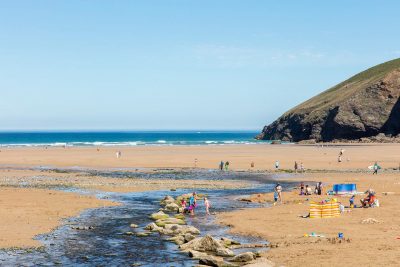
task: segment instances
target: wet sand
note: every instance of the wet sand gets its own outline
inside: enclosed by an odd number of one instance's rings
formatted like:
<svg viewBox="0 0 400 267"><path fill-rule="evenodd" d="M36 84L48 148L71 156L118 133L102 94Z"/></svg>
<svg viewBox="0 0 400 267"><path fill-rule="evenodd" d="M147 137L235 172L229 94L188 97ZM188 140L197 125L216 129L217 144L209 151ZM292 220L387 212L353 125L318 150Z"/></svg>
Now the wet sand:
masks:
<svg viewBox="0 0 400 267"><path fill-rule="evenodd" d="M23 247L36 247L41 246L40 242L33 239L36 235L49 232L60 224L66 218L76 216L85 209L117 205L118 204L105 200L100 200L92 196L85 196L52 190L47 190L31 188L0 188L0 248Z"/></svg>

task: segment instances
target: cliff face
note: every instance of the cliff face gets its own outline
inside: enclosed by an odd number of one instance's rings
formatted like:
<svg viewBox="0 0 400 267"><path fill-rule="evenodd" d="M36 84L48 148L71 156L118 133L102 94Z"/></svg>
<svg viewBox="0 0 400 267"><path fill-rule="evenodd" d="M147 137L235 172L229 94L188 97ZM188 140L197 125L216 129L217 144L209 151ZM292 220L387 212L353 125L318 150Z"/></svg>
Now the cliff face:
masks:
<svg viewBox="0 0 400 267"><path fill-rule="evenodd" d="M258 137L259 139L293 141L310 140L321 141L352 140L384 134L394 136L400 134L400 58L376 66L358 74L326 91L312 98L287 112L270 125L266 126Z"/></svg>

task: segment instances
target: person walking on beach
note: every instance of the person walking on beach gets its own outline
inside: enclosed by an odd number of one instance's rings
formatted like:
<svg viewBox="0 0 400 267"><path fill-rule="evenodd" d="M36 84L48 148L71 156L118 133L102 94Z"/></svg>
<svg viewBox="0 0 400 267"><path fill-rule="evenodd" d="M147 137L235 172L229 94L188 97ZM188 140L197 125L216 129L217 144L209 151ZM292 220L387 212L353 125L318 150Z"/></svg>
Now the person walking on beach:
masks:
<svg viewBox="0 0 400 267"><path fill-rule="evenodd" d="M120 158L122 154L121 151L117 151L116 153L116 157L119 158Z"/></svg>
<svg viewBox="0 0 400 267"><path fill-rule="evenodd" d="M280 163L277 159L275 162L275 169L278 170L280 165Z"/></svg>
<svg viewBox="0 0 400 267"><path fill-rule="evenodd" d="M375 162L375 164L373 166L373 175L376 174L377 175L378 174L378 170L382 168L377 164L379 163Z"/></svg>
<svg viewBox="0 0 400 267"><path fill-rule="evenodd" d="M305 171L304 166L302 161L300 164L300 169L301 173L304 173Z"/></svg>
<svg viewBox="0 0 400 267"><path fill-rule="evenodd" d="M294 164L294 170L296 174L298 171L298 164L296 160Z"/></svg>
<svg viewBox="0 0 400 267"><path fill-rule="evenodd" d="M209 210L209 209L211 206L209 201L205 196L204 199L204 203L206 211L206 214L209 215L210 215Z"/></svg>
<svg viewBox="0 0 400 267"><path fill-rule="evenodd" d="M190 196L189 201L189 209L192 216L196 215L195 214L196 202L196 192L193 192L192 196Z"/></svg>
<svg viewBox="0 0 400 267"><path fill-rule="evenodd" d="M278 199L281 204L282 202L282 186L278 183L275 187L275 193L277 193Z"/></svg>
<svg viewBox="0 0 400 267"><path fill-rule="evenodd" d="M228 171L230 163L228 162L230 161L226 161L225 164L225 170Z"/></svg>
<svg viewBox="0 0 400 267"><path fill-rule="evenodd" d="M219 167L222 172L224 167L224 162L222 161L221 160Z"/></svg>

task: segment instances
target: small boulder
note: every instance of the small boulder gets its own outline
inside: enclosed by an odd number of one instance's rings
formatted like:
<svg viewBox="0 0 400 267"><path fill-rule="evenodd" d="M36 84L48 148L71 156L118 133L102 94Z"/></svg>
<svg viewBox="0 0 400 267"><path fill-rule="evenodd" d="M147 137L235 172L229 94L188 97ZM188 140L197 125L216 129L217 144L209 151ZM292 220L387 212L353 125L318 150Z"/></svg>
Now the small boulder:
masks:
<svg viewBox="0 0 400 267"><path fill-rule="evenodd" d="M130 227L133 228L138 228L138 225L136 224L130 224Z"/></svg>
<svg viewBox="0 0 400 267"><path fill-rule="evenodd" d="M234 255L233 251L230 250L230 249L223 247L219 248L217 248L215 252L217 256L226 257L233 257Z"/></svg>
<svg viewBox="0 0 400 267"><path fill-rule="evenodd" d="M239 245L240 245L240 242L224 237L221 238L222 243L226 246Z"/></svg>
<svg viewBox="0 0 400 267"><path fill-rule="evenodd" d="M195 236L190 233L186 233L184 236L185 242L186 243L191 241L196 238Z"/></svg>
<svg viewBox="0 0 400 267"><path fill-rule="evenodd" d="M175 203L175 199L174 198L170 196L165 196L163 200L162 199L160 203L162 206L166 206L166 205L171 203Z"/></svg>
<svg viewBox="0 0 400 267"><path fill-rule="evenodd" d="M182 235L178 235L176 236L175 236L171 238L168 239L168 240L173 242L178 245L181 245L185 243L185 239Z"/></svg>
<svg viewBox="0 0 400 267"><path fill-rule="evenodd" d="M160 227L165 227L165 225L172 224L185 225L186 223L186 222L180 219L174 218L167 218L165 219L160 219L155 222L156 225Z"/></svg>
<svg viewBox="0 0 400 267"><path fill-rule="evenodd" d="M151 214L150 217L151 219L156 220L169 218L169 215L165 214L163 211L159 211L159 212Z"/></svg>
<svg viewBox="0 0 400 267"><path fill-rule="evenodd" d="M162 231L162 228L157 226L155 223L151 223L144 227L145 231L146 230L154 232L158 232Z"/></svg>
<svg viewBox="0 0 400 267"><path fill-rule="evenodd" d="M179 211L179 206L175 203L169 203L165 205L165 210L168 211L176 212Z"/></svg>
<svg viewBox="0 0 400 267"><path fill-rule="evenodd" d="M213 252L221 255L228 256L233 255L233 252L226 248L217 240L211 236L209 235L205 235L207 236L197 238L187 243L180 246L181 250L194 250L204 252Z"/></svg>
<svg viewBox="0 0 400 267"><path fill-rule="evenodd" d="M252 252L244 252L246 253L242 253L234 257L233 257L231 261L236 262L248 262L252 261L256 259L256 255Z"/></svg>

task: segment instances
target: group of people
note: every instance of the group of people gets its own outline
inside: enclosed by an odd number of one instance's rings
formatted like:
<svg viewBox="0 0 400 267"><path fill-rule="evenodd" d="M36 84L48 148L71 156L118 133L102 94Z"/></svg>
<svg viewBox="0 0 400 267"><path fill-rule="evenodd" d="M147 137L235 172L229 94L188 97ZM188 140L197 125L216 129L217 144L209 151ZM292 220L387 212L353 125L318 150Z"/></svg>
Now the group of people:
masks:
<svg viewBox="0 0 400 267"><path fill-rule="evenodd" d="M181 211L183 214L188 213L190 213L193 217L195 214L195 210L197 206L197 196L196 192L193 192L191 196L189 197L188 204L185 198L182 198L181 203ZM211 206L210 201L206 198L208 197L204 197L204 204L205 210L207 215L211 215L210 214L209 210Z"/></svg>
<svg viewBox="0 0 400 267"><path fill-rule="evenodd" d="M303 182L301 182L300 187L300 195L312 195L313 193L319 195L323 195L323 186L322 182L318 182L315 187L314 189L314 193L313 190L312 191L311 186L307 185L305 185L305 187Z"/></svg>
<svg viewBox="0 0 400 267"><path fill-rule="evenodd" d="M223 162L225 161L221 161L219 165L219 168L222 172L225 168L225 171L228 171L229 169L229 165L230 165L229 161Z"/></svg>
<svg viewBox="0 0 400 267"><path fill-rule="evenodd" d="M294 165L294 169L295 173L299 172L300 171L302 173L306 172L305 171L304 167L303 162L299 162L301 163L299 165L297 161L295 161Z"/></svg>

